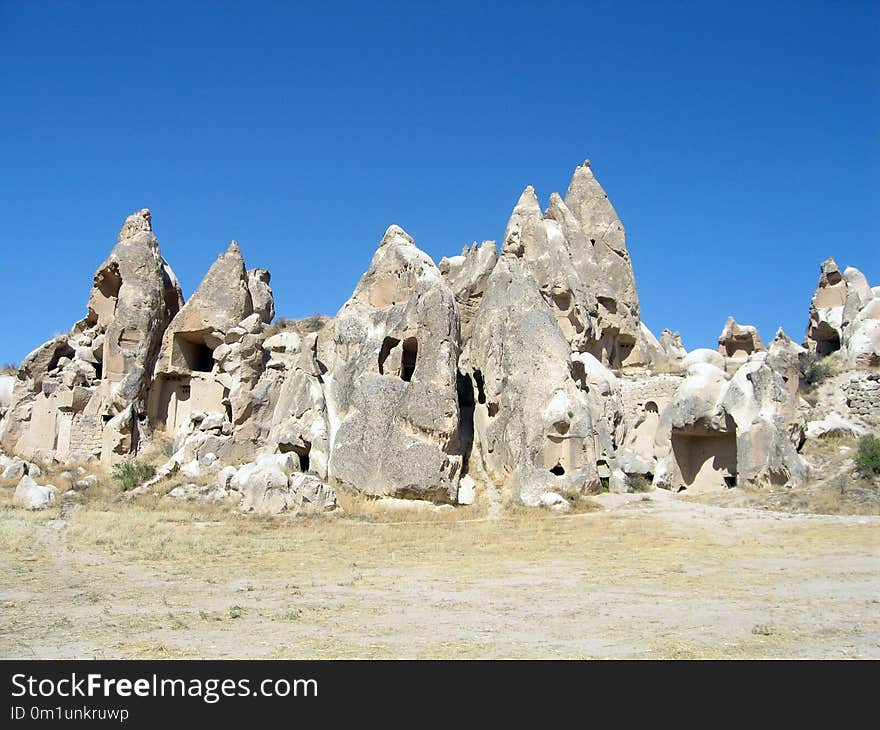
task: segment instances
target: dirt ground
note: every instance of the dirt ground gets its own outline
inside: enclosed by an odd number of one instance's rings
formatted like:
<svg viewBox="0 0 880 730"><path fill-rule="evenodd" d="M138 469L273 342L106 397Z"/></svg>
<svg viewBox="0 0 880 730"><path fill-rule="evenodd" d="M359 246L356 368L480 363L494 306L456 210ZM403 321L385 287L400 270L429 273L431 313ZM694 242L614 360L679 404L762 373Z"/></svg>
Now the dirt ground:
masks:
<svg viewBox="0 0 880 730"><path fill-rule="evenodd" d="M519 510L482 514L477 508L409 510L390 515L349 508L344 516L269 520L191 506L104 502L59 506L38 514L0 505L0 657L9 658L645 658L880 657L880 516L799 514L701 503L662 492L643 495L602 495L589 511L571 515Z"/></svg>

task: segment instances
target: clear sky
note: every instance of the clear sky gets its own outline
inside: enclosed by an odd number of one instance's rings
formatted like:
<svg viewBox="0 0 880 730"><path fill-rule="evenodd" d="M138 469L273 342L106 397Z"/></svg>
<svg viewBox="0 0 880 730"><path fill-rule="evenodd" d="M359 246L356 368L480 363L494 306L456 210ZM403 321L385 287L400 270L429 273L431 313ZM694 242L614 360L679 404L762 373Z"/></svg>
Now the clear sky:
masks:
<svg viewBox="0 0 880 730"><path fill-rule="evenodd" d="M388 225L401 224L436 261L475 240L500 239L519 192L533 183L544 206L554 189L564 193L574 167L588 158L626 226L645 321L657 335L665 326L681 331L686 347L714 346L727 315L757 326L768 340L780 324L799 341L822 259L829 256L860 269L880 286L880 1L846 2L394 2L81 2L0 0L0 238L3 259L0 295L0 362L19 362L30 350L83 316L93 272L110 250L126 214L149 206L162 250L189 295L231 238L240 241L248 266L270 268L279 316L335 313L352 291Z"/></svg>

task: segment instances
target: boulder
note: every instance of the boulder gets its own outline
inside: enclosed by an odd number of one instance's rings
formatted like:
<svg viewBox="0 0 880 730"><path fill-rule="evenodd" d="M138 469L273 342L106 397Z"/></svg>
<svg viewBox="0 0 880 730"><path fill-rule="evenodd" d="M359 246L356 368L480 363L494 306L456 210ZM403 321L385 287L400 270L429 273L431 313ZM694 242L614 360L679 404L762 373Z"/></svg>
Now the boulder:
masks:
<svg viewBox="0 0 880 730"><path fill-rule="evenodd" d="M552 509L556 511L568 511L571 507L570 503L562 496L554 492L546 492L542 494L541 493L539 501L540 506Z"/></svg>
<svg viewBox="0 0 880 730"><path fill-rule="evenodd" d="M724 369L725 365L724 358L721 354L716 351L705 348L698 348L688 353L682 360L681 365L685 370L689 370L693 365L700 364L710 365L719 369Z"/></svg>
<svg viewBox="0 0 880 730"><path fill-rule="evenodd" d="M182 501L214 504L239 501L241 497L240 493L213 484L203 485L192 483L188 483L174 487L166 493L165 497Z"/></svg>
<svg viewBox="0 0 880 730"><path fill-rule="evenodd" d="M26 462L14 456L5 466L2 471L1 477L6 480L13 480L20 479L28 474L28 466Z"/></svg>
<svg viewBox="0 0 880 730"><path fill-rule="evenodd" d="M296 472L293 459L286 455L261 455L256 461L242 466L230 480L229 488L243 494L239 507L242 511L270 515L286 512L312 514L334 510L336 506L336 492L314 476Z"/></svg>
<svg viewBox="0 0 880 730"><path fill-rule="evenodd" d="M50 484L45 486L37 484L30 476L25 475L21 477L14 492L12 501L14 506L21 507L30 510L40 510L45 509L51 505L55 500L56 492L56 488Z"/></svg>
<svg viewBox="0 0 880 730"><path fill-rule="evenodd" d="M96 475L87 475L80 479L75 480L73 484L73 489L81 491L94 488L100 484L100 478Z"/></svg>
<svg viewBox="0 0 880 730"><path fill-rule="evenodd" d="M823 418L810 421L806 424L805 437L811 439L818 439L828 437L860 437L866 433L866 429L854 421L843 417L833 411Z"/></svg>

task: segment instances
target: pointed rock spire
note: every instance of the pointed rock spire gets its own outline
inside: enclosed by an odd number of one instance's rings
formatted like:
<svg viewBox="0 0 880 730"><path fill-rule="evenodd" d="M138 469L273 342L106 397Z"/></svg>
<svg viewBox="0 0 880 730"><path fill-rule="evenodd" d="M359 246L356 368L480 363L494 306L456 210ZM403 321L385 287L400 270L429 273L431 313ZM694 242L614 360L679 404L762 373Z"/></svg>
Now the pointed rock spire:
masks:
<svg viewBox="0 0 880 730"><path fill-rule="evenodd" d="M233 240L225 252L217 258L192 296L169 325L163 338L161 354L156 365L156 373L188 372L205 366L195 362L195 347L206 347L212 350L220 344L225 334L253 312L253 303L248 283L248 273L238 244Z"/></svg>
<svg viewBox="0 0 880 730"><path fill-rule="evenodd" d="M619 255L628 259L624 228L606 193L593 174L589 159L582 165L576 168L565 197L565 203L579 221L585 233L595 242L602 242Z"/></svg>
<svg viewBox="0 0 880 730"><path fill-rule="evenodd" d="M118 238L118 242L125 240L140 232L152 232L151 219L151 213L149 209L143 208L127 217L120 231Z"/></svg>
<svg viewBox="0 0 880 730"><path fill-rule="evenodd" d="M440 271L429 256L415 245L413 238L397 225L391 225L386 231L375 253L368 269L359 281L351 298L345 306L355 303L364 304L378 308L390 307L407 301L414 292L420 280L441 280Z"/></svg>

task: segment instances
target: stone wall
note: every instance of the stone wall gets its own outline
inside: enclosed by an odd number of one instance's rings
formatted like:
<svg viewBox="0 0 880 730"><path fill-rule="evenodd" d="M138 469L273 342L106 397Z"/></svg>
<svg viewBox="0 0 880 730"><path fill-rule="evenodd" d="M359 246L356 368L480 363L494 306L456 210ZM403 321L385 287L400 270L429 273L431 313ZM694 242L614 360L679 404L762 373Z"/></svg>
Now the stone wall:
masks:
<svg viewBox="0 0 880 730"><path fill-rule="evenodd" d="M843 392L847 405L853 414L874 419L880 421L880 373L853 373L849 381L842 386Z"/></svg>
<svg viewBox="0 0 880 730"><path fill-rule="evenodd" d="M100 455L102 446L102 418L97 415L90 416L82 414L74 414L70 437L69 452L69 457L76 460L87 460Z"/></svg>
<svg viewBox="0 0 880 730"><path fill-rule="evenodd" d="M624 419L628 425L633 425L642 415L645 409L645 404L652 401L657 405L658 411L662 411L665 405L670 402L675 392L683 381L683 377L669 374L660 374L635 380L620 378L619 382L620 392L624 408Z"/></svg>

